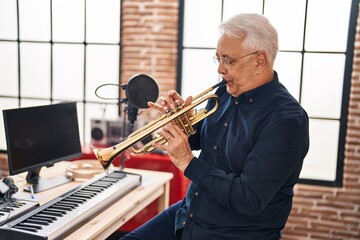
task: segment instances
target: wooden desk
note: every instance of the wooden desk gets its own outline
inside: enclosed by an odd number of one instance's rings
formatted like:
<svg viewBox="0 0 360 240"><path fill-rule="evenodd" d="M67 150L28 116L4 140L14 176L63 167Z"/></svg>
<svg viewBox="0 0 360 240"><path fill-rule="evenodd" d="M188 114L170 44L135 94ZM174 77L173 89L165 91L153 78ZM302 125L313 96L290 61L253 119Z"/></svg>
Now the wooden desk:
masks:
<svg viewBox="0 0 360 240"><path fill-rule="evenodd" d="M159 198L158 209L159 212L165 210L169 205L169 183L173 176L172 173L153 171L125 168L124 171L141 174L142 176L142 184L120 199L82 223L77 226L70 234L63 239L71 240L86 239L104 239L110 235L126 222L143 209L156 199ZM77 186L82 184L84 181L76 180L43 192L36 194L36 197L41 205L68 191ZM61 162L50 168L43 168L40 173L43 178L59 175L65 173L66 166L71 163L67 162ZM21 174L18 176L13 176L15 183L19 188L19 192L22 192L24 188L28 186L25 181L25 174Z"/></svg>

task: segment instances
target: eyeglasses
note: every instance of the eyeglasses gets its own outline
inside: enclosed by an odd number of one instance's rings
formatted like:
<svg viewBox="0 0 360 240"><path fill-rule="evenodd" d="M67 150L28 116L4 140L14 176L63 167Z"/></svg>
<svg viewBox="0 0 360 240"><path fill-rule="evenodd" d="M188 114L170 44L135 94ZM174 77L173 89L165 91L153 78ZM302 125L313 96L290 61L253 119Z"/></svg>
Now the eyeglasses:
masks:
<svg viewBox="0 0 360 240"><path fill-rule="evenodd" d="M259 53L259 51L255 51L257 52L253 52L240 57L235 59L220 59L216 54L213 58L214 63L223 65L226 69L228 69L235 63L239 60L246 57L251 56L251 55Z"/></svg>

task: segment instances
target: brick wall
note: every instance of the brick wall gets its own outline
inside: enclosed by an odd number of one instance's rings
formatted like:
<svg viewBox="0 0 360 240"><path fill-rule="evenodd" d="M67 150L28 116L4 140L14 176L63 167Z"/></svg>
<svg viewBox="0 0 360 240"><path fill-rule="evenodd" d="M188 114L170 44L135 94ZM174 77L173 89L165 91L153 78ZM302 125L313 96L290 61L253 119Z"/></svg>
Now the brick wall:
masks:
<svg viewBox="0 0 360 240"><path fill-rule="evenodd" d="M121 66L121 70L122 82L126 82L133 74L142 73L148 74L154 78L158 83L161 93L170 89L176 89L177 61L178 11L178 0L144 0L138 1L128 0L124 0L122 4L122 32L121 45L122 49Z"/></svg>
<svg viewBox="0 0 360 240"><path fill-rule="evenodd" d="M335 239L339 240L360 239L360 28L360 20L358 25L355 49L349 112L349 118L344 165L344 183L342 188L312 186L300 184L296 186L293 210L284 231L284 239L288 240L309 239ZM137 73L148 73L158 81L161 92L171 89L175 89L176 85L178 14L178 0L145 0L139 1L123 0L122 21L122 51L121 70L122 82L126 82L131 76Z"/></svg>

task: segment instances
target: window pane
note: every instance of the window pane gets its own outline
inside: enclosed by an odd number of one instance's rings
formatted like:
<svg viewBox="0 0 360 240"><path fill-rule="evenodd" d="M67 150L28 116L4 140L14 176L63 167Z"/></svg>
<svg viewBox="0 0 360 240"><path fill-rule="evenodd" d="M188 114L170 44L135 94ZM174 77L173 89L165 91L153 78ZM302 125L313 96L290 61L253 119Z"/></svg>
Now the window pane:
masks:
<svg viewBox="0 0 360 240"><path fill-rule="evenodd" d="M301 103L308 113L310 117L340 118L344 72L345 56L344 54L313 54L309 53L304 55L304 65L302 95L302 101Z"/></svg>
<svg viewBox="0 0 360 240"><path fill-rule="evenodd" d="M20 71L21 81L20 85L22 98L23 97L50 98L50 53L50 44L46 43L24 43L24 42L20 44Z"/></svg>
<svg viewBox="0 0 360 240"><path fill-rule="evenodd" d="M3 117L3 111L1 110L8 109L18 108L19 105L18 100L17 98L11 98L13 99L7 98L1 98L0 103L0 148L1 150L5 150L7 149L6 144L5 131Z"/></svg>
<svg viewBox="0 0 360 240"><path fill-rule="evenodd" d="M84 13L85 11L84 0L52 0L52 7L53 10L52 14L53 34L53 42L84 42L84 33L85 29L84 20L85 18Z"/></svg>
<svg viewBox="0 0 360 240"><path fill-rule="evenodd" d="M53 99L72 100L83 100L84 96L83 92L84 82L84 44L54 44L53 47Z"/></svg>
<svg viewBox="0 0 360 240"><path fill-rule="evenodd" d="M301 63L302 57L303 56L299 53L298 53L279 52L276 59L274 66L275 70L277 71L278 75L280 81L297 100L299 100L300 90Z"/></svg>
<svg viewBox="0 0 360 240"><path fill-rule="evenodd" d="M87 42L113 43L120 43L120 0L105 0L107 1L99 0L87 0L86 4L86 38Z"/></svg>
<svg viewBox="0 0 360 240"><path fill-rule="evenodd" d="M91 120L94 119L116 120L118 119L118 114L117 116L118 110L118 106L116 105L104 104L93 104L87 103L85 109L86 113L85 118L85 143L90 145L91 141Z"/></svg>
<svg viewBox="0 0 360 240"><path fill-rule="evenodd" d="M101 45L88 45L86 49L86 100L90 100L97 101L102 100L95 96L95 93L96 88L103 84L108 83L119 83L119 46ZM105 97L110 98L116 98L119 96L118 92L119 88L114 86L114 88L106 87L102 93L107 92ZM116 101L108 101L111 102L118 102Z"/></svg>
<svg viewBox="0 0 360 240"><path fill-rule="evenodd" d="M183 51L183 59L182 78L181 95L185 98L189 96L194 96L198 94L217 83L219 79L219 76L217 72L217 65L213 62L212 58L216 52L213 50L198 50L188 49Z"/></svg>
<svg viewBox="0 0 360 240"><path fill-rule="evenodd" d="M306 51L337 51L344 52L346 51L348 31L351 4L351 0L308 0L308 14L307 19L305 47Z"/></svg>
<svg viewBox="0 0 360 240"><path fill-rule="evenodd" d="M211 47L215 48L216 46L219 34L218 30L218 26L221 21L221 0L214 0L210 1L206 0L192 0L190 1L186 1L185 5L184 24L184 47ZM206 10L204 10L204 6L206 6Z"/></svg>
<svg viewBox="0 0 360 240"><path fill-rule="evenodd" d="M19 0L20 37L20 40L27 40L50 41L50 1L46 0Z"/></svg>
<svg viewBox="0 0 360 240"><path fill-rule="evenodd" d="M310 131L310 146L309 151L305 159L302 171L300 176L301 178L334 181L336 177L337 158L338 146L339 122L334 120L322 120L310 119L310 123L309 127Z"/></svg>
<svg viewBox="0 0 360 240"><path fill-rule="evenodd" d="M0 42L0 87L1 85L0 91L0 95L11 96L18 96L18 44L11 42Z"/></svg>
<svg viewBox="0 0 360 240"><path fill-rule="evenodd" d="M16 0L0 0L0 37L1 39L16 40L17 38L17 7Z"/></svg>
<svg viewBox="0 0 360 240"><path fill-rule="evenodd" d="M279 50L302 50L303 44L304 21L305 17L305 8L306 4L305 0L273 0L271 1L265 1L265 14L269 19L278 31L279 37Z"/></svg>
<svg viewBox="0 0 360 240"><path fill-rule="evenodd" d="M223 19L225 20L237 14L242 13L257 13L261 14L262 12L263 4L263 0L224 0L224 6Z"/></svg>
<svg viewBox="0 0 360 240"><path fill-rule="evenodd" d="M51 101L49 99L43 100L31 99L23 99L25 98L21 99L20 103L20 107L29 107L42 106L51 104Z"/></svg>

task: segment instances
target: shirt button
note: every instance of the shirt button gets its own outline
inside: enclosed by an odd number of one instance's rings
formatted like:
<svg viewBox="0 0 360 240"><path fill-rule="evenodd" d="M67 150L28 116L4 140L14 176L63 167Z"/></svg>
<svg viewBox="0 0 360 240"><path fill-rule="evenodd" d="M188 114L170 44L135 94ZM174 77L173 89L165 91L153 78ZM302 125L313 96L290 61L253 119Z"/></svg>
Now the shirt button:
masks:
<svg viewBox="0 0 360 240"><path fill-rule="evenodd" d="M184 225L187 223L184 221L183 224Z"/></svg>
<svg viewBox="0 0 360 240"><path fill-rule="evenodd" d="M253 101L252 97L251 99L250 97L249 102L252 103Z"/></svg>
<svg viewBox="0 0 360 240"><path fill-rule="evenodd" d="M233 102L237 105L238 103L238 101Z"/></svg>
<svg viewBox="0 0 360 240"><path fill-rule="evenodd" d="M193 216L193 214L190 213L189 216L191 219Z"/></svg>
<svg viewBox="0 0 360 240"><path fill-rule="evenodd" d="M228 125L228 123L224 123L224 127L227 127Z"/></svg>
<svg viewBox="0 0 360 240"><path fill-rule="evenodd" d="M219 147L215 145L216 146L213 146L214 151L215 150Z"/></svg>
<svg viewBox="0 0 360 240"><path fill-rule="evenodd" d="M197 192L195 192L195 196L198 196L200 194Z"/></svg>

